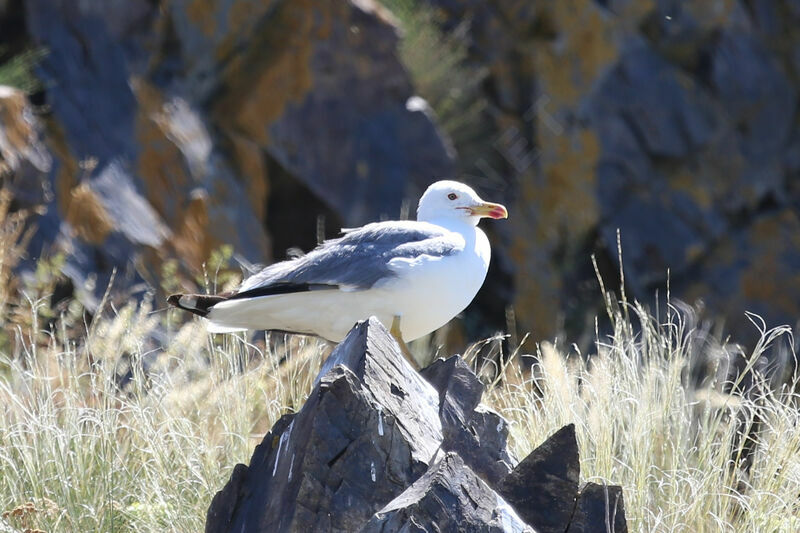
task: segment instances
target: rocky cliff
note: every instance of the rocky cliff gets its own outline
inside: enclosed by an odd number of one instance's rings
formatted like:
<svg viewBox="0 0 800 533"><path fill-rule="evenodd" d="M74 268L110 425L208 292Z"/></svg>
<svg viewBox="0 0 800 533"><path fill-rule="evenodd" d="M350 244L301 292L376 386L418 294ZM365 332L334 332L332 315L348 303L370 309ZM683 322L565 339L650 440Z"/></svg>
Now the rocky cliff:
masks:
<svg viewBox="0 0 800 533"><path fill-rule="evenodd" d="M569 0L565 2L429 0L446 29L466 23L471 61L488 69L484 92L491 103L486 118L494 124L493 153L473 169L507 194L512 205L507 247L514 266L514 300L518 322L538 337L553 335L562 325L576 332L585 329L597 292L589 256L593 252L608 284L618 279L617 229L621 237L628 294L649 302L658 288L664 293L669 273L672 295L690 301L702 298L714 314L722 314L738 335L752 330L742 311L761 313L769 323L794 323L800 315L800 217L800 117L797 104L800 82L800 4L796 0L710 1Z"/></svg>
<svg viewBox="0 0 800 533"><path fill-rule="evenodd" d="M186 272L198 272L212 250L227 242L247 262L264 263L284 258L288 246L312 247L316 242L317 216L328 215L328 234L384 216L399 216L403 199L425 187L433 176L450 175L452 160L429 115L408 104L415 91L396 55L397 33L384 11L372 2L240 1L89 1L37 0L4 4L0 17L13 17L25 25L18 42L47 51L35 72L42 84L38 122L28 106L22 111L19 94L0 102L0 129L17 144L0 146L9 181L21 207L38 205L37 233L30 245L33 259L43 250L64 249L68 257L65 270L90 305L104 292L112 269L118 269L118 288L132 288L144 280L158 287L159 266L168 257L179 257ZM18 123L24 123L31 133L13 138Z"/></svg>
<svg viewBox="0 0 800 533"><path fill-rule="evenodd" d="M797 0L633 1L421 0L404 3L430 12L430 24L462 41L468 53L464 61L484 74L476 90L483 103L481 138L450 143L397 54L403 33L397 18L377 1L235 0L10 0L0 3L0 31L8 53L33 48L47 52L34 71L42 85L29 102L9 88L0 92L0 170L18 208L37 206L29 259L60 249L67 254L63 271L90 309L100 298L114 268L118 287L135 293L159 284L164 259L179 257L183 274L197 273L213 249L230 242L242 262L265 263L285 257L287 247L312 248L324 217L325 234L385 216L398 217L432 179L458 171L487 197L510 204L508 224L490 226L496 253L486 287L465 319L472 338L506 327L506 308L513 305L517 329L543 339L565 329L571 334L594 330L591 322L602 304L590 254L611 288L618 279L617 228L621 234L627 294L649 302L657 288L663 296L668 270L672 295L691 301L700 298L740 334L753 329L743 321L744 309L762 314L770 325L800 317L800 121L797 110L800 67L800 5Z"/></svg>

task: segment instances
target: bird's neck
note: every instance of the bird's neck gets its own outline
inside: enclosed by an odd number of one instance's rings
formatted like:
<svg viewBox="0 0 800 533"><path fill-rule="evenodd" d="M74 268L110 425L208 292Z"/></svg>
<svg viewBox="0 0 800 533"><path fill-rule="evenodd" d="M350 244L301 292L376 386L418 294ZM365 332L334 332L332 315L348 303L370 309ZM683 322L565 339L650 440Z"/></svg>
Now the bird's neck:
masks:
<svg viewBox="0 0 800 533"><path fill-rule="evenodd" d="M440 226L448 230L462 234L465 238L469 239L475 236L478 230L477 225L470 218L462 217L457 218L449 217L434 218L436 219L427 220L427 222Z"/></svg>

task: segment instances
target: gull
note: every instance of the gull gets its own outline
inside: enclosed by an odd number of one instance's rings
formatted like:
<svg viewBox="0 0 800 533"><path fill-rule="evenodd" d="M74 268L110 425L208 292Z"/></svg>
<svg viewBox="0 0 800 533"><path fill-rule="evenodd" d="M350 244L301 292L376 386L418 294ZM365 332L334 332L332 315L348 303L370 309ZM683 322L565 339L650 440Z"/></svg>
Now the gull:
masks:
<svg viewBox="0 0 800 533"><path fill-rule="evenodd" d="M205 318L209 333L224 333L252 329L315 335L332 342L340 342L358 321L374 316L386 326L408 356L407 342L421 337L443 326L468 306L484 282L492 251L486 235L477 225L481 218L504 219L509 215L503 205L483 201L471 187L457 181L443 180L431 184L419 200L416 221L388 221L371 223L361 227L342 230L344 236L326 241L305 255L270 265L245 280L236 292L218 295L178 294L168 297L169 304Z"/></svg>

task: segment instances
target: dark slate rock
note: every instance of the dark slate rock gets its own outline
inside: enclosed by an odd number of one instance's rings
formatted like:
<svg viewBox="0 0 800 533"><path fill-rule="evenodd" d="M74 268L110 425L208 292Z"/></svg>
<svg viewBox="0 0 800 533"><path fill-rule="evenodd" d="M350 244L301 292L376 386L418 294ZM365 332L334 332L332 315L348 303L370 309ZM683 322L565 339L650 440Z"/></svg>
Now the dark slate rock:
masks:
<svg viewBox="0 0 800 533"><path fill-rule="evenodd" d="M130 84L126 48L113 33L113 25L95 8L104 2L85 2L79 7L68 1L33 0L26 2L28 30L35 44L49 51L36 72L47 89L49 105L77 159L96 158L100 167L119 157L135 157L136 151L132 143L136 103ZM124 3L126 14L132 17L140 11L141 0ZM115 20L121 19L119 10Z"/></svg>
<svg viewBox="0 0 800 533"><path fill-rule="evenodd" d="M712 61L711 83L722 101L728 113L738 118L742 141L738 147L748 159L755 161L773 156L783 149L794 122L794 113L797 103L797 91L792 86L776 58L772 57L764 45L746 33L727 28L722 34L713 52Z"/></svg>
<svg viewBox="0 0 800 533"><path fill-rule="evenodd" d="M441 421L444 440L442 446L444 450L457 452L470 468L492 485L508 474L514 461L507 451L508 424L501 416L485 407L479 405L484 388L479 379L459 356L453 356L446 360L439 359L420 372L439 392L439 414Z"/></svg>
<svg viewBox="0 0 800 533"><path fill-rule="evenodd" d="M252 466L257 462L251 459L251 468L243 464L235 465L228 483L214 496L207 512L205 532L228 531L229 525L240 508L242 502L247 499L250 485L258 481L250 472ZM275 424L272 429L254 451L253 459L258 458L258 463L263 463L270 450L271 443L289 427L293 420L295 415L284 415Z"/></svg>
<svg viewBox="0 0 800 533"><path fill-rule="evenodd" d="M380 395L380 407L386 410L385 414L403 417L402 431L408 432L407 439L431 435L435 437L437 448L441 442L442 428L438 416L430 417L432 413L437 413L438 404L436 390L416 372L401 353L396 341L375 316L358 323L327 359L317 378L317 383L335 366L346 366L372 393ZM427 460L435 450L429 444L421 441L425 448L420 456L420 460Z"/></svg>
<svg viewBox="0 0 800 533"><path fill-rule="evenodd" d="M495 488L500 495L511 504L523 519L541 533L562 533L566 530L574 511L579 479L579 458L574 424L569 424L556 432L518 464L513 471L501 480Z"/></svg>
<svg viewBox="0 0 800 533"><path fill-rule="evenodd" d="M276 2L252 29L252 37L244 45L240 54L226 65L212 104L222 130L245 134L256 141L270 156L339 214L345 225L361 224L384 216L397 217L404 197L420 192L438 176L453 175L453 157L429 115L419 105L411 81L397 54L398 32L374 2L349 1L345 2L316 2L307 6L297 2ZM330 20L326 31L317 31L321 20ZM275 79L294 90L276 90Z"/></svg>
<svg viewBox="0 0 800 533"><path fill-rule="evenodd" d="M375 318L358 324L329 358L336 365L321 377L301 411L291 419L282 418L255 451L247 468L237 467L230 482L216 497L209 511L206 532L353 531L357 530L378 510L398 495L422 475L436 456L442 440L435 391L411 367L401 355L393 339Z"/></svg>
<svg viewBox="0 0 800 533"><path fill-rule="evenodd" d="M619 486L609 486L592 483L588 483L582 488L578 498L575 513L566 533L627 533L627 524L624 511L623 489Z"/></svg>
<svg viewBox="0 0 800 533"><path fill-rule="evenodd" d="M510 472L506 443L506 423L501 417L479 405L483 385L458 356L436 362L423 372L433 386L412 369L392 337L375 317L358 323L327 360L305 405L297 414L282 417L255 450L248 466L236 465L226 486L215 495L207 514L206 533L307 531L420 532L458 531L473 532L537 532L594 531L608 519L620 532L626 526L619 487L586 486L576 504L579 468L574 425L564 426Z"/></svg>
<svg viewBox="0 0 800 533"><path fill-rule="evenodd" d="M46 203L47 218L37 215L37 230L29 248L30 256L80 248L84 260L70 262L70 277L83 303L90 308L103 296L111 271L124 272L132 261L141 276L117 275L114 288L126 294L146 279L157 288L165 256L181 259L181 275L197 272L212 250L229 243L246 263L270 262L272 255L268 232L287 228L265 228L265 214L276 174L266 167L276 165L307 192L315 195L349 225L364 223L388 214L396 218L405 199L413 197L436 176L450 175L454 161L431 116L416 107L411 79L398 58L396 29L372 2L295 2L255 0L174 0L160 7L150 0L33 0L9 7L25 25L26 47L47 50L35 71L43 86L38 96L48 114L44 143L54 160L37 166L34 180L17 181L14 191L19 205ZM85 230L64 219L78 186L93 193L115 226L107 242L105 233L87 238ZM313 221L320 214L306 202L300 216ZM296 246L305 236L295 227L286 236ZM124 182L118 196L114 188Z"/></svg>
<svg viewBox="0 0 800 533"><path fill-rule="evenodd" d="M603 152L597 171L597 196L603 216L599 228L610 257L617 258L617 229L621 231L626 270L626 280L636 294L645 295L653 286L663 285L668 268L674 276L686 272L706 248L708 243L726 230L728 224L721 214L704 208L698 197L691 196L669 180L673 166L659 167L660 162L686 159L698 150L706 149L718 128L720 117L710 95L693 79L660 56L646 43L638 42L625 52L616 66L609 71L586 101L583 111L597 132Z"/></svg>
<svg viewBox="0 0 800 533"><path fill-rule="evenodd" d="M709 109L709 99L703 92L692 90L693 83L675 67L669 64L650 47L641 43L626 51L618 65L610 71L586 104L588 113L593 123L601 130L605 127L604 123L620 115L633 130L642 150L653 156L676 158L685 157L690 151L707 143L714 131L714 118ZM605 152L616 153L621 150L615 146L617 137L605 137L600 138Z"/></svg>
<svg viewBox="0 0 800 533"><path fill-rule="evenodd" d="M484 387L478 378L460 357L456 355L447 359L438 359L419 373L439 392L439 403L442 416L448 418L442 422L455 420L465 422L480 402L483 393Z"/></svg>
<svg viewBox="0 0 800 533"><path fill-rule="evenodd" d="M760 335L741 310L745 309L763 318L767 324L785 323L785 310L798 303L789 289L797 278L797 274L800 263L800 212L796 207L788 206L781 209L772 210L754 218L747 227L738 228L713 247L701 266L692 271L693 277L675 283L676 290L701 295L709 308L725 310L721 314L727 327L740 332L737 336L737 341L754 346ZM773 298L779 294L784 296L781 307L775 307Z"/></svg>
<svg viewBox="0 0 800 533"><path fill-rule="evenodd" d="M519 517L515 511L467 466L456 453L448 453L445 457L405 491L376 513L362 529L360 533L429 532L456 531L466 533L490 532L494 533L533 532Z"/></svg>
<svg viewBox="0 0 800 533"><path fill-rule="evenodd" d="M240 500L246 497L244 490L247 482L247 477L248 467L242 463L235 465L228 483L223 490L219 491L214 497L207 512L205 531L224 531L237 509Z"/></svg>
<svg viewBox="0 0 800 533"><path fill-rule="evenodd" d="M658 286L666 279L668 270L673 273L682 274L692 266L692 258L697 256L698 251L706 251L706 235L698 231L697 222L703 219L702 213L695 207L690 211L698 215L694 219L687 217L679 217L674 215L675 194L666 190L662 196L643 194L641 198L631 200L609 212L609 223L604 225L601 232L609 253L617 254L617 233L619 229L624 258L626 280L638 294L646 294L649 286ZM616 259L618 255L611 255Z"/></svg>
<svg viewBox="0 0 800 533"><path fill-rule="evenodd" d="M36 253L63 250L70 256L67 274L79 290L76 294L91 311L102 296L113 271L117 270L114 291L142 296L144 280L158 280L164 250L180 250L177 255L192 257L198 264L206 258L210 247L229 242L247 261L262 261L267 255L267 241L259 216L242 204L248 193L222 152L211 128L207 126L203 110L171 94L162 94L145 80L144 68L154 61L146 55L154 50L152 20L162 14L147 0L92 0L81 2L33 0L25 3L25 18L32 45L48 51L37 68L49 114L50 143L54 157L53 169L42 179L48 219L35 221L40 228L30 246ZM78 184L91 191L111 227L110 234L86 238L84 232L66 220ZM197 187L207 199L201 213L187 214ZM195 236L185 239L186 225L205 219L214 223L194 228ZM83 204L73 211L89 211Z"/></svg>
<svg viewBox="0 0 800 533"><path fill-rule="evenodd" d="M403 198L415 188L421 192L438 176L449 176L454 172L453 158L430 116L412 105L415 92L396 53L396 28L360 7L360 2L351 2L349 25L358 27L362 39L350 40L347 31L334 32L328 42L321 42L312 53L310 67L316 75L316 84L301 104L287 109L285 114L269 128L275 141L267 148L278 161L337 209L346 224L363 223L387 214L393 218L399 214ZM364 79L364 63L374 66ZM339 132L333 148L330 130ZM318 127L322 116L331 129ZM304 152L296 151L295 146L304 146ZM337 76L324 75L333 70Z"/></svg>
<svg viewBox="0 0 800 533"><path fill-rule="evenodd" d="M453 438L454 432L447 432L444 449L458 452L471 468L493 486L506 476L518 462L507 448L509 424L501 415L482 405L473 412L466 429L459 432L457 437Z"/></svg>

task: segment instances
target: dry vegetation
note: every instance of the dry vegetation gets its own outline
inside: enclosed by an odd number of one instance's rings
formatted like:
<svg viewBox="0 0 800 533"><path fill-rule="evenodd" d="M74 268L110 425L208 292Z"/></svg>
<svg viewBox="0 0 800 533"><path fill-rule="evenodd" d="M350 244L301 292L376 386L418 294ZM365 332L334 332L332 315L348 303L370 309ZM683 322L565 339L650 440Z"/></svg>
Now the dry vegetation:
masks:
<svg viewBox="0 0 800 533"><path fill-rule="evenodd" d="M733 373L728 364L737 348L717 343L692 322L693 314L673 309L662 324L637 305L633 314L641 328L634 329L624 313L614 312L615 334L596 343L595 352L588 358L566 353L545 342L538 347L530 375L519 371L518 355L505 365L484 399L510 421L513 450L521 457L561 425L574 421L579 442L582 480L622 484L630 531L737 532L800 532L800 413L798 409L797 377L777 387L756 370L762 357L779 342L792 338L789 328L763 330L762 341L746 359L744 370ZM692 385L699 364L713 370L697 387Z"/></svg>
<svg viewBox="0 0 800 533"><path fill-rule="evenodd" d="M4 253L0 268L4 309L0 371L0 532L35 531L126 532L201 531L210 497L225 483L234 464L247 461L253 448L278 417L301 406L330 347L311 338L274 336L252 344L237 336L209 337L198 322L175 324L172 313L152 313L150 303L115 308L111 304L89 325L73 304L49 310L47 293L58 270L45 260L31 281L16 280L9 272L21 253L19 219L7 216L0 232ZM692 323L692 313L672 310L660 322L635 305L609 306L615 333L599 340L589 357L546 344L512 353L501 368L484 363L477 369L488 385L485 402L503 414L510 423L513 450L520 458L566 422L576 423L581 453L582 480L603 480L623 484L631 531L800 531L800 425L796 379L771 381L755 370L767 349L792 335L786 327L767 331L740 371L731 371L732 345L716 342L706 329Z"/></svg>

